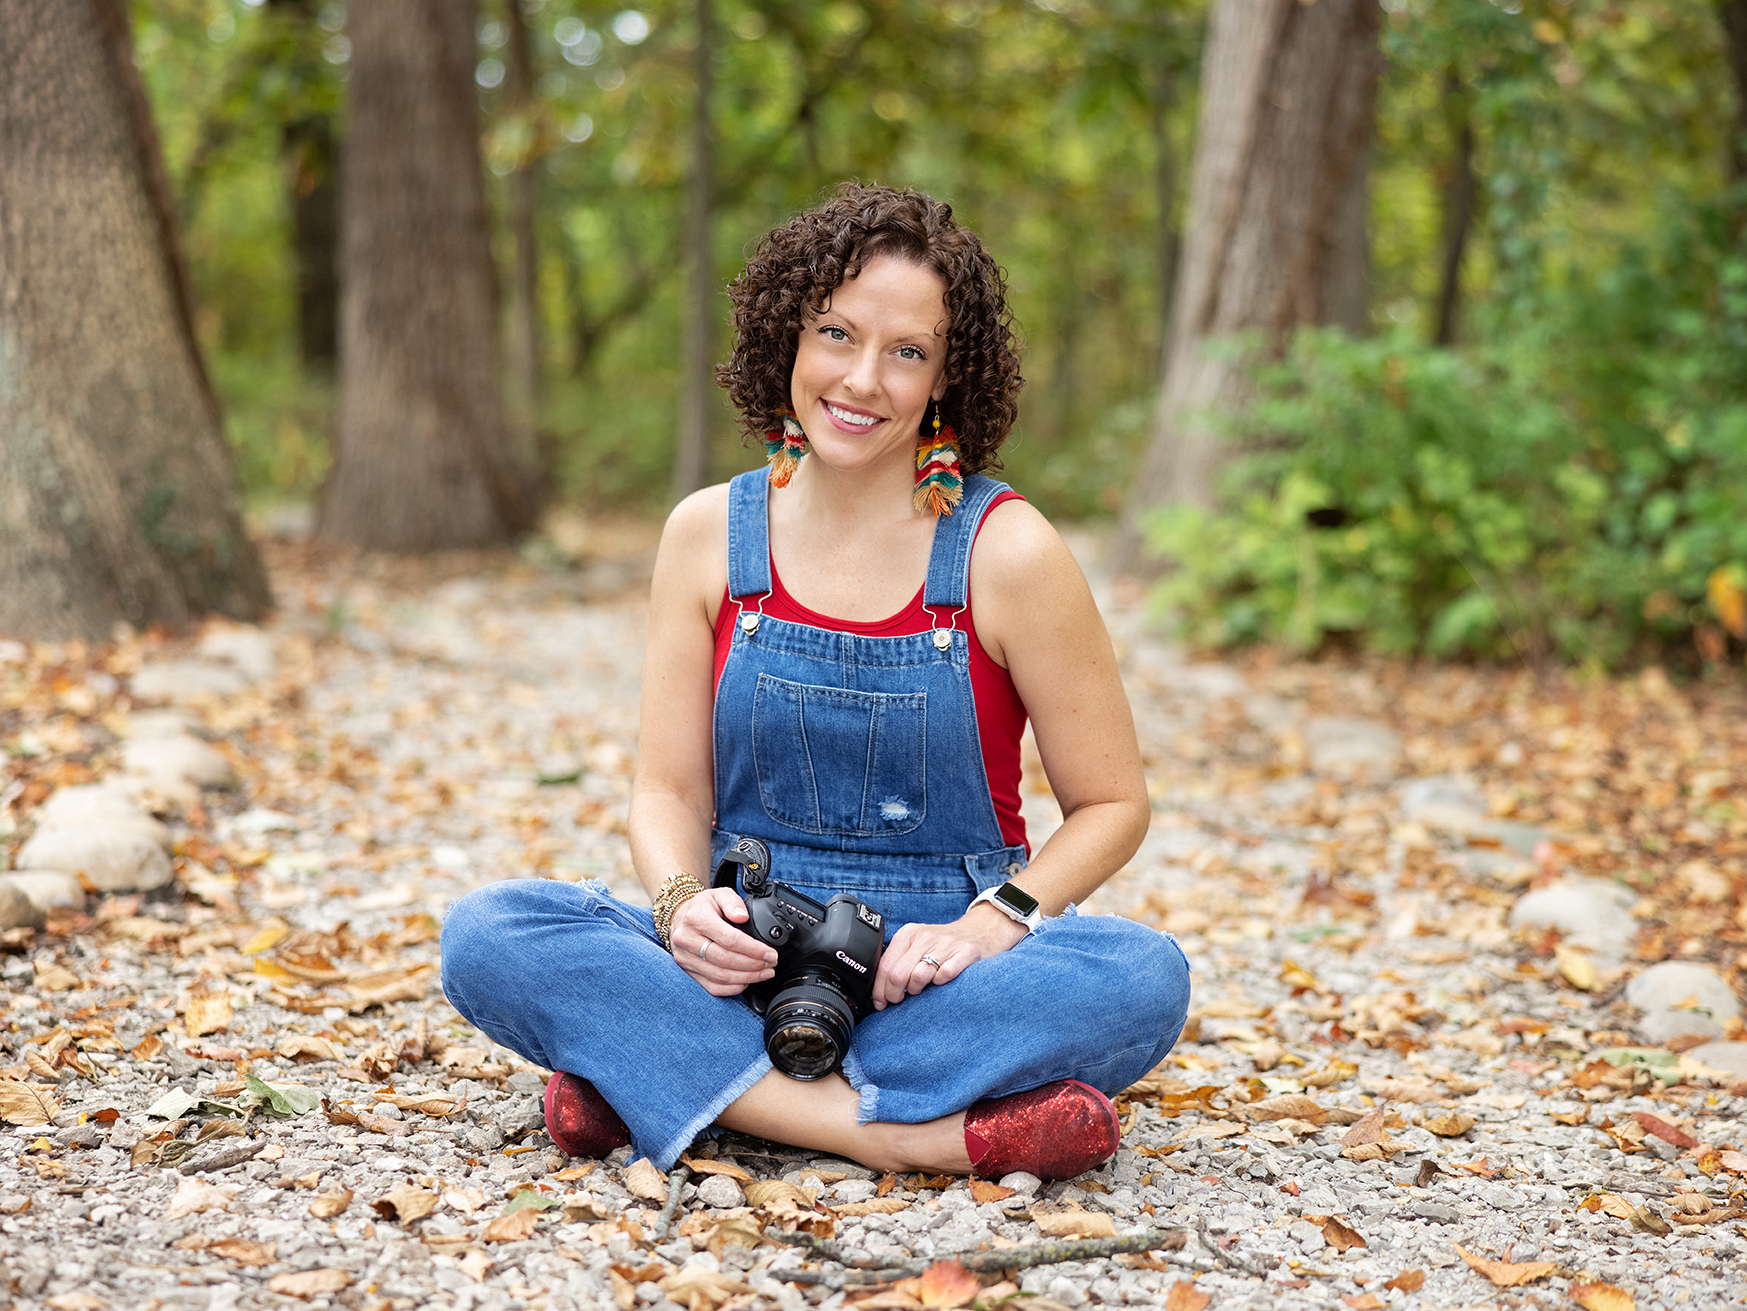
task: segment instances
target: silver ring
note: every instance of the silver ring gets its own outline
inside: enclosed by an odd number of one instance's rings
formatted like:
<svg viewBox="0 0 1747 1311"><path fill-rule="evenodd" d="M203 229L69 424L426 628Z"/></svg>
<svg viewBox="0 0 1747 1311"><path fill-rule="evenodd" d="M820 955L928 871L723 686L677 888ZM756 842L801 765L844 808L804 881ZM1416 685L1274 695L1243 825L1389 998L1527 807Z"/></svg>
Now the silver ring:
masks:
<svg viewBox="0 0 1747 1311"><path fill-rule="evenodd" d="M706 939L701 945L699 954L701 960L707 960L707 949L711 945L710 940Z"/></svg>
<svg viewBox="0 0 1747 1311"><path fill-rule="evenodd" d="M921 960L930 964L937 970L942 968L942 962L931 955L923 955Z"/></svg>

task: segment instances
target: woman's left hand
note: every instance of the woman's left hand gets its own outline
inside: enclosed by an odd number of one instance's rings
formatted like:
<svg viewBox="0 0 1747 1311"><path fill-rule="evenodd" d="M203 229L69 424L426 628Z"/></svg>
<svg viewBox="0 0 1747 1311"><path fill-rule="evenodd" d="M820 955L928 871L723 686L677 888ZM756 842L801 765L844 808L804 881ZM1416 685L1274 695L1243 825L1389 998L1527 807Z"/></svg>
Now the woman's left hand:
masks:
<svg viewBox="0 0 1747 1311"><path fill-rule="evenodd" d="M949 983L972 963L1008 951L1026 936L1026 928L986 905L975 907L957 922L941 925L908 922L896 932L881 957L873 989L873 1003L876 1010L922 992L928 985Z"/></svg>

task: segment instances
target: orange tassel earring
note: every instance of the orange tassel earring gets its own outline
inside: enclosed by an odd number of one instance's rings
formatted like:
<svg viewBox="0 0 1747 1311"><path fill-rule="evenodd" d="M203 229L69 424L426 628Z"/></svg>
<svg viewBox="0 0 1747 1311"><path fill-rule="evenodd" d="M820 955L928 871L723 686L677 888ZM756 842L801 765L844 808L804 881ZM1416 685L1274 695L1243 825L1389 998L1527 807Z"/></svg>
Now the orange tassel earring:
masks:
<svg viewBox="0 0 1747 1311"><path fill-rule="evenodd" d="M918 513L932 513L937 517L951 514L962 498L963 486L959 451L953 429L949 426L943 427L937 404L933 414L931 435L923 436L918 445L916 457L916 481L913 496L913 505Z"/></svg>
<svg viewBox="0 0 1747 1311"><path fill-rule="evenodd" d="M804 429L791 412L783 417L780 430L766 434L765 441L770 483L777 488L786 487L807 451L807 439Z"/></svg>

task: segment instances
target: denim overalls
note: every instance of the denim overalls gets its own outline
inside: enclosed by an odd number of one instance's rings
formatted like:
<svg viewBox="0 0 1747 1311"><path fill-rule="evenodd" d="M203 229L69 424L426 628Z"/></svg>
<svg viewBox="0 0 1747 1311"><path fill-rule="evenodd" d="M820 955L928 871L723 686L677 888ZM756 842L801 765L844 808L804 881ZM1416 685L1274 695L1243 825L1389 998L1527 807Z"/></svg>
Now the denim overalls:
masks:
<svg viewBox="0 0 1747 1311"><path fill-rule="evenodd" d="M757 836L770 845L772 876L821 901L847 890L884 913L889 934L909 920L946 924L963 914L975 894L1020 872L1026 852L1002 844L978 740L966 633L958 622L967 600L970 553L980 520L1003 485L977 475L966 480L963 502L937 523L924 596L937 626L917 635L867 637L764 617L758 603L770 590L766 471L737 476L729 486L728 563L734 639L717 690L713 728L717 817L711 867L737 835ZM517 879L478 889L452 906L443 929L443 983L452 1005L489 1036L544 1067L569 1071L592 1081L630 1127L636 1151L665 1170L719 1112L772 1070L762 1044L762 1020L737 998L713 998L662 949L648 909L618 902L599 885ZM1124 918L1076 915L1070 908L1012 949L859 1022L842 1073L861 1094L860 1121L922 1122L964 1109L975 1101L1071 1077L1115 1093L1167 1054L1185 1019L1189 991L1187 963L1170 938Z"/></svg>

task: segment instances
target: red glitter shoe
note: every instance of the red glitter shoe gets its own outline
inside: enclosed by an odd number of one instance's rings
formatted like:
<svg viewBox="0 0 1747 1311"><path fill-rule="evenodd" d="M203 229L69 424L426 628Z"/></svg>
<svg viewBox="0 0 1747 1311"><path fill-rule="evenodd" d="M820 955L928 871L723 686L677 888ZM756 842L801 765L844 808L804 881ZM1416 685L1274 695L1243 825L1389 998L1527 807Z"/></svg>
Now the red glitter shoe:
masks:
<svg viewBox="0 0 1747 1311"><path fill-rule="evenodd" d="M1076 1080L1061 1080L1024 1092L975 1103L965 1113L965 1140L974 1175L992 1180L1015 1171L1025 1171L1046 1180L1074 1178L1112 1157L1120 1141L1120 1122L1111 1101L1096 1089Z"/></svg>
<svg viewBox="0 0 1747 1311"><path fill-rule="evenodd" d="M623 1121L591 1083L577 1076L561 1071L552 1076L545 1090L543 1101L547 1133L555 1145L571 1157L599 1158L630 1142L630 1134Z"/></svg>

